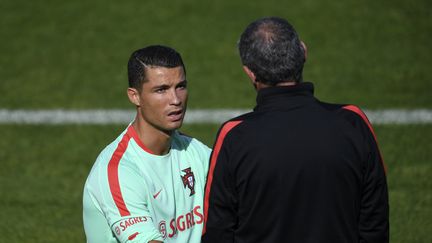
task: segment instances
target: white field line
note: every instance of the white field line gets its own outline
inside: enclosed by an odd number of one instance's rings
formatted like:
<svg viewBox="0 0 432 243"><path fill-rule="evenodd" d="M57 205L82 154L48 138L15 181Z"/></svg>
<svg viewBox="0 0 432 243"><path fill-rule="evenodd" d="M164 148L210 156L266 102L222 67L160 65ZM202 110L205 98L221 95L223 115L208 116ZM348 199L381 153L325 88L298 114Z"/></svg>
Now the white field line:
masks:
<svg viewBox="0 0 432 243"><path fill-rule="evenodd" d="M65 110L61 109L47 110L16 110L0 109L0 124L41 124L46 125L79 124L129 124L133 119L135 114L135 110L125 110L115 109L105 110L101 109L87 110ZM432 124L432 109L385 109L383 110L364 110L372 124ZM243 113L249 112L251 110L235 109L191 109L187 111L185 119L185 124L207 123L214 123L219 124Z"/></svg>

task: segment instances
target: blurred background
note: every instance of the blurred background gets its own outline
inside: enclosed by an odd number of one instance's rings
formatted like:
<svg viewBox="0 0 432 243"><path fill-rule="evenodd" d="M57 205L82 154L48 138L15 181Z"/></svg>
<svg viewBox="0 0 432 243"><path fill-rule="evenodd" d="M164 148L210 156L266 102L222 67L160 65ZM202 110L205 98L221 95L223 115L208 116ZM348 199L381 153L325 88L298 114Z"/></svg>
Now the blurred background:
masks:
<svg viewBox="0 0 432 243"><path fill-rule="evenodd" d="M304 80L314 82L316 97L327 102L356 104L366 109L432 109L432 76L431 72L432 2L425 0L404 1L400 0L362 1L351 0L255 1L238 0L200 1L187 0L179 1L75 1L48 0L42 1L0 0L0 109L70 109L77 110L100 109L133 109L126 97L127 79L126 66L130 53L149 44L163 44L173 47L182 54L187 70L189 94L189 109L251 109L255 103L255 92L242 71L236 47L239 35L251 21L264 16L278 16L286 18L293 24L308 47L308 58L304 71ZM0 124L0 228L1 242L84 242L81 199L82 189L87 175L98 153L128 125L44 125ZM375 128L384 159L387 165L391 212L391 242L432 242L428 229L432 229L432 182L428 179L432 173L432 124L381 125L377 124ZM181 130L212 146L219 124L186 124Z"/></svg>

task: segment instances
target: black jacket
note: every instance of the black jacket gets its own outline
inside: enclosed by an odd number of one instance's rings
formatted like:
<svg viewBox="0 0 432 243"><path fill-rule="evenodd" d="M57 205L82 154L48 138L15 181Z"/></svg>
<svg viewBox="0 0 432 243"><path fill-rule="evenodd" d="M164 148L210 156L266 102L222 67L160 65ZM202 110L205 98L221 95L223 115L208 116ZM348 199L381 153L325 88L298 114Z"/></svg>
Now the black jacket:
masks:
<svg viewBox="0 0 432 243"><path fill-rule="evenodd" d="M326 242L332 243L347 242L389 242L389 218L388 195L384 165L378 148L373 130L363 112L357 106L328 104L318 101L313 95L313 83L301 83L295 86L265 88L259 91L254 111L226 122L219 131L211 158L205 197L205 221L203 243L214 242L222 243L287 242L311 243Z"/></svg>

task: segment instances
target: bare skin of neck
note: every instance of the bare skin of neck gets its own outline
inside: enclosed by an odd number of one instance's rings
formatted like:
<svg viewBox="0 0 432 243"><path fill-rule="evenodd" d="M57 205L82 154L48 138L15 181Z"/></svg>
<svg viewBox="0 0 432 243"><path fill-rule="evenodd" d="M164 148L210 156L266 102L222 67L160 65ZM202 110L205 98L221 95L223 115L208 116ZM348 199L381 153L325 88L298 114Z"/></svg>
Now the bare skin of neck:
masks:
<svg viewBox="0 0 432 243"><path fill-rule="evenodd" d="M171 136L172 132L168 131L163 131L151 125L143 120L142 115L141 117L138 113L135 120L132 124L140 139L143 144L154 153L157 155L163 155L168 153L170 149L171 143Z"/></svg>
<svg viewBox="0 0 432 243"><path fill-rule="evenodd" d="M254 73L246 66L243 66L243 69L251 81L256 90L257 91L261 90L261 89L270 87L274 87L274 86L260 82L256 81L256 77ZM288 80L286 81L280 82L275 86L292 86L297 84L295 83L297 82Z"/></svg>
<svg viewBox="0 0 432 243"><path fill-rule="evenodd" d="M254 85L257 91L261 89L270 87L274 87L274 86L266 84L259 82L254 82ZM297 84L293 81L287 81L285 82L281 82L276 85L277 86L292 86Z"/></svg>

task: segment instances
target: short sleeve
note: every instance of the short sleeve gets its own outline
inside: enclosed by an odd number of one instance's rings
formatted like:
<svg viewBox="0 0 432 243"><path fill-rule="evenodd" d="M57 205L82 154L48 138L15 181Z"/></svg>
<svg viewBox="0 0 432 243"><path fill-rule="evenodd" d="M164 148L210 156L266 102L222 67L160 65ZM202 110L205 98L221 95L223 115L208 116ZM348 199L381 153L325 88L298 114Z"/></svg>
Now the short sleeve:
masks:
<svg viewBox="0 0 432 243"><path fill-rule="evenodd" d="M96 199L113 233L120 242L147 242L153 240L163 240L161 235L154 225L152 217L148 209L148 191L143 179L132 165L124 163L120 160L119 166L112 168L108 164L106 176L102 176L104 173L100 171L98 187L92 189L95 191Z"/></svg>

